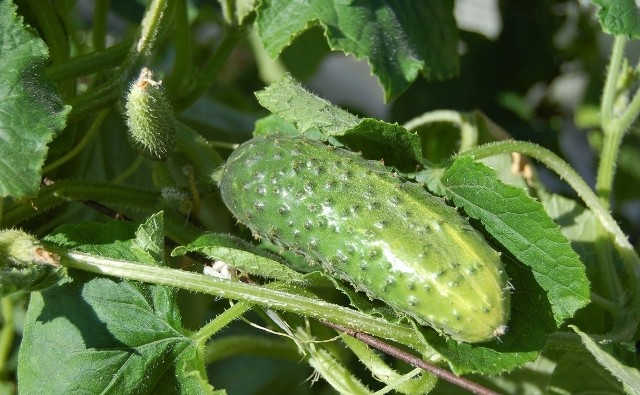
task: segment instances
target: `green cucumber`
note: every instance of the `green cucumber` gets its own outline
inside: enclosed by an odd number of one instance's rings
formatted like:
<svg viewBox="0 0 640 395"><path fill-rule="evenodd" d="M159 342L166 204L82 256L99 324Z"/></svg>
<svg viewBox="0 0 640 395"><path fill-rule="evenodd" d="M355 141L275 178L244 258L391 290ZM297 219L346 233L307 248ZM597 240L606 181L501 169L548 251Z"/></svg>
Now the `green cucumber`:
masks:
<svg viewBox="0 0 640 395"><path fill-rule="evenodd" d="M356 153L297 137L256 137L238 147L229 158L224 168L219 185L224 202L241 223L247 225L258 238L262 237L320 264L329 275L348 281L356 288L427 325L457 340L470 343L488 341L504 333L509 315L509 286L499 255L467 221L441 199L432 195L416 184L405 181L385 168L382 163L366 160Z"/></svg>
<svg viewBox="0 0 640 395"><path fill-rule="evenodd" d="M156 161L165 161L173 152L176 146L176 135L173 112L169 101L164 92L161 81L155 81L151 69L143 68L138 78L131 86L127 96L125 106L130 140L138 152L149 159Z"/></svg>

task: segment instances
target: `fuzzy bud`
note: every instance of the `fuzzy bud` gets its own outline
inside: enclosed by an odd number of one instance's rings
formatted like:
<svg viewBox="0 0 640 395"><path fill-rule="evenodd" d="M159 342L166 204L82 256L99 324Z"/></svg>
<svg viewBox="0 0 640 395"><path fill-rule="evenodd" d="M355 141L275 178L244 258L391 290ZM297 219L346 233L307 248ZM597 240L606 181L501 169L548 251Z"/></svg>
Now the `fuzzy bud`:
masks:
<svg viewBox="0 0 640 395"><path fill-rule="evenodd" d="M126 105L127 124L129 128L129 137L133 144L140 154L152 160L163 161L167 159L175 149L176 143L174 120L172 108L163 90L161 81L154 81L152 71L147 68L143 68L138 79L132 84L127 96Z"/></svg>

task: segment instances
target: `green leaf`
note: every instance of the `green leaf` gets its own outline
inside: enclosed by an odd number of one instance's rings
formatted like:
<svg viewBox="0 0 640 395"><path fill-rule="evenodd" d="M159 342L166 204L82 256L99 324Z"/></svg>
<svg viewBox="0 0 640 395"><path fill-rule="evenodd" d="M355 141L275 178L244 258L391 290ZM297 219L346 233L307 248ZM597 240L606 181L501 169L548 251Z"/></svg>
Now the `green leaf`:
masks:
<svg viewBox="0 0 640 395"><path fill-rule="evenodd" d="M589 303L589 286L584 267L578 256L572 249L568 241L562 234L558 225L551 220L540 203L528 196L522 189L506 184L499 180L493 170L467 156L462 156L444 173L441 180L446 190L447 197L453 200L457 206L463 207L466 213L472 217L480 220L490 234L521 262L530 268L536 280L547 293L553 310L555 320L558 326L578 310Z"/></svg>
<svg viewBox="0 0 640 395"><path fill-rule="evenodd" d="M251 14L255 9L256 4L259 0L236 0L235 3L236 16L239 24L241 24L247 16ZM220 2L223 4L226 2L222 1Z"/></svg>
<svg viewBox="0 0 640 395"><path fill-rule="evenodd" d="M580 336L585 346L593 355L598 362L616 377L619 381L623 383L625 390L628 394L636 394L640 392L640 372L637 368L626 366L606 351L588 335L582 332L576 327L572 325L570 327Z"/></svg>
<svg viewBox="0 0 640 395"><path fill-rule="evenodd" d="M614 35L625 35L634 38L640 37L640 13L637 5L634 0L592 0L594 4L598 5L600 8L597 15L603 30L607 33Z"/></svg>
<svg viewBox="0 0 640 395"><path fill-rule="evenodd" d="M65 107L56 92L53 84L45 76L44 69L48 56L48 51L44 42L38 38L34 31L23 26L22 18L16 15L16 6L10 1L1 1L0 6L0 68L3 74L0 85L0 197L10 196L19 197L36 195L41 181L41 169L47 153L47 145L59 131L63 130L70 107Z"/></svg>
<svg viewBox="0 0 640 395"><path fill-rule="evenodd" d="M292 123L287 121L278 115L271 114L256 121L255 125L255 129L253 133L254 137L260 136L264 136L273 134L292 135L298 135L300 134L297 129Z"/></svg>
<svg viewBox="0 0 640 395"><path fill-rule="evenodd" d="M170 288L102 277L82 272L70 270L71 280L40 293L33 293L25 320L25 328L18 364L20 390L22 394L72 393L80 388L86 393L187 394L212 394L212 388L207 384L202 355L197 346L181 327L180 316L173 292ZM90 223L62 226L46 242L80 251L135 262L136 256L132 249L137 228L134 223L112 222L105 225ZM148 222L140 228L153 228L152 222Z"/></svg>
<svg viewBox="0 0 640 395"><path fill-rule="evenodd" d="M408 131L400 125L369 118L365 118L356 126L344 132L345 133L337 138L342 143L346 144L351 150L361 152L367 159L382 159L387 166L393 166L405 170L415 170L416 166L424 162L422 155L421 143L417 134Z"/></svg>
<svg viewBox="0 0 640 395"><path fill-rule="evenodd" d="M205 233L186 246L182 246L175 248L172 252L172 256L180 256L190 252L199 252L214 260L220 260L235 268L257 276L290 282L305 283L304 275L290 269L281 263L275 260L275 256L270 256L270 254L255 247L239 239L232 236L212 233Z"/></svg>
<svg viewBox="0 0 640 395"><path fill-rule="evenodd" d="M541 201L550 217L561 226L562 233L571 243L573 248L579 255L586 268L586 273L590 282L592 294L600 295L620 307L624 307L624 301L634 301L634 296L628 290L632 288L633 276L626 275L622 260L613 250L614 242L611 235L602 228L594 214L575 201L559 195L539 193ZM606 310L599 304L593 303L580 310L571 322L592 333L609 333L613 331L631 334L637 330L639 316L633 308L619 308L614 312ZM615 295L623 289L628 289L621 295ZM612 278L617 275L617 279ZM616 284L618 279L620 284ZM619 301L616 296L620 297Z"/></svg>
<svg viewBox="0 0 640 395"><path fill-rule="evenodd" d="M266 118L256 126L256 135L276 133L295 134L295 129L300 133L312 138L331 139L341 145L347 145L351 150L362 152L364 156L370 159L383 159L385 164L403 169L415 170L415 166L423 162L421 143L417 134L410 132L400 125L369 118L361 119L322 99L307 91L289 75L285 75L281 80L256 93L259 103L280 118Z"/></svg>
<svg viewBox="0 0 640 395"><path fill-rule="evenodd" d="M163 221L163 213L160 212L151 216L142 224L138 228L135 233L136 237L131 250L139 256L143 256L137 260L145 262L148 259L151 264L164 266L164 244Z"/></svg>
<svg viewBox="0 0 640 395"><path fill-rule="evenodd" d="M448 78L458 73L457 34L452 1L426 2L418 0L397 2L382 0L363 2L348 2L333 0L309 0L294 2L282 0L264 0L258 10L258 31L268 53L273 57L277 56L295 37L311 26L318 25L323 28L331 49L342 51L361 59L367 59L385 91L387 100L394 98L404 91L416 78L419 72L429 79L436 78Z"/></svg>
<svg viewBox="0 0 640 395"><path fill-rule="evenodd" d="M556 395L567 394L620 394L624 393L622 385L608 372L604 369L586 349L582 348L580 349L572 349L571 352L565 352L557 357L557 363L550 376L548 383L548 393Z"/></svg>
<svg viewBox="0 0 640 395"><path fill-rule="evenodd" d="M306 90L289 75L285 75L281 80L268 86L255 94L260 104L273 113L294 124L297 130L302 133L315 129L329 136L339 134L354 127L359 123L360 119L326 100L320 98Z"/></svg>

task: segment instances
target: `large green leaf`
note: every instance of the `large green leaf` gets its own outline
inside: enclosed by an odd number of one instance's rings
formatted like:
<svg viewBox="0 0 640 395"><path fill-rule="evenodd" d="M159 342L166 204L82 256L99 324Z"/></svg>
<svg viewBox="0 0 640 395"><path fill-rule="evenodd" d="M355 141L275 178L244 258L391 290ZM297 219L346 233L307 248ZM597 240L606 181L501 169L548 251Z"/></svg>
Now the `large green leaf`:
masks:
<svg viewBox="0 0 640 395"><path fill-rule="evenodd" d="M490 234L521 262L530 268L536 280L547 293L558 327L568 318L573 316L577 310L589 303L589 286L584 266L566 238L562 234L558 225L554 223L544 210L541 204L527 195L524 190L504 183L497 178L495 171L467 156L462 156L456 160L452 166L444 172L441 180L448 198L452 199L457 206L463 207L466 213L472 217L480 220Z"/></svg>
<svg viewBox="0 0 640 395"><path fill-rule="evenodd" d="M0 197L10 196L19 197L36 195L41 179L41 169L47 153L47 145L59 131L64 128L69 107L65 107L58 96L52 83L44 77L44 66L48 57L48 50L44 42L36 35L34 31L23 26L22 18L16 15L16 6L10 1L0 1L0 69L2 73L0 80Z"/></svg>
<svg viewBox="0 0 640 395"><path fill-rule="evenodd" d="M40 293L33 293L25 321L25 327L18 365L18 374L21 394L65 394L74 392L112 394L132 393L139 394L210 394L213 390L207 382L202 355L197 346L182 328L180 316L173 292L170 288L108 278L70 270L70 281ZM142 248L149 246L147 258L156 256L157 238L161 224L161 217L155 216L138 228L131 223L113 222L105 225L92 223L62 226L46 241L71 249L127 261L139 261ZM158 261L143 264L162 264Z"/></svg>
<svg viewBox="0 0 640 395"><path fill-rule="evenodd" d="M592 212L573 200L554 194L539 193L541 201L550 217L561 226L562 233L572 244L573 249L578 253L585 266L587 275L590 281L592 295L598 295L621 307L613 312L603 308L601 304L592 303L578 313L571 322L591 333L608 333L614 331L620 334L625 332L629 337L637 330L639 317L634 308L625 305L634 300L634 294L630 292L634 278L625 273L624 264L614 248L614 242L611 235L606 232L599 224L598 220Z"/></svg>
<svg viewBox="0 0 640 395"><path fill-rule="evenodd" d="M290 76L285 75L281 80L256 93L259 103L280 118L269 117L256 125L258 134L275 133L295 134L294 128L300 133L313 138L331 139L339 144L348 146L351 150L361 152L369 159L383 159L385 164L403 169L415 170L415 166L423 162L421 144L418 135L397 124L392 124L372 118L359 118L324 100L307 91ZM293 127L286 123L291 123Z"/></svg>
<svg viewBox="0 0 640 395"><path fill-rule="evenodd" d="M610 34L617 35L626 35L635 38L640 37L640 13L637 4L634 0L592 0L592 2L600 7L598 14L598 18L604 31Z"/></svg>
<svg viewBox="0 0 640 395"><path fill-rule="evenodd" d="M453 12L453 1L443 1L433 2L417 0L396 1L382 0L365 1L317 0L306 0L293 2L288 0L264 0L258 10L257 22L260 36L268 53L274 58L300 33L316 23L324 29L330 47L369 61L373 74L377 76L385 91L387 100L396 97L410 85L420 72L428 78L446 79L458 73L457 42L458 38Z"/></svg>
<svg viewBox="0 0 640 395"><path fill-rule="evenodd" d="M623 384L625 391L629 394L636 394L640 393L640 372L637 367L627 366L619 361L619 360L609 353L588 335L582 332L576 327L572 325L572 328L580 337L588 351L592 354L600 365L605 368L617 379Z"/></svg>

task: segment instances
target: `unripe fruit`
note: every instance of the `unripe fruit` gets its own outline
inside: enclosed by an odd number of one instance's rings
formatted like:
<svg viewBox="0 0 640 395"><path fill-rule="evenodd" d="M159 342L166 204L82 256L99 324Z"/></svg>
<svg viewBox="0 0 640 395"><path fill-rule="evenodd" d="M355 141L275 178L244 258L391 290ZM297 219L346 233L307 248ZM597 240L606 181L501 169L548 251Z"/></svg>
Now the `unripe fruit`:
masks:
<svg viewBox="0 0 640 395"><path fill-rule="evenodd" d="M506 278L499 256L470 224L452 208L414 183L404 181L387 170L381 163L367 160L352 152L305 139L281 137L258 137L242 145L233 152L224 168L220 183L223 200L239 221L247 225L254 233L320 264L327 273L349 282L369 295L459 341L470 342L488 341L504 333L509 315L509 295Z"/></svg>
<svg viewBox="0 0 640 395"><path fill-rule="evenodd" d="M31 235L20 230L12 229L0 230L0 297L19 291L37 291L51 286L62 278L62 267L59 263L59 258L41 247L36 239Z"/></svg>
<svg viewBox="0 0 640 395"><path fill-rule="evenodd" d="M133 144L140 154L152 160L163 161L167 159L175 149L176 143L174 120L172 108L163 90L161 81L154 81L152 71L147 68L143 68L138 79L133 83L127 96L126 105L127 124L129 128L129 137Z"/></svg>

